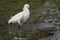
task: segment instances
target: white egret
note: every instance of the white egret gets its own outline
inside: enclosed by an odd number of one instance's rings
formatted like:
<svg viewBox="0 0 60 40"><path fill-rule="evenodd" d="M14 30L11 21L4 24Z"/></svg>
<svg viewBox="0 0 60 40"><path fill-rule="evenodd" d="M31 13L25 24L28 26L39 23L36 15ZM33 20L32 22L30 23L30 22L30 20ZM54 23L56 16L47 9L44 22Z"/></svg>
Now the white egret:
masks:
<svg viewBox="0 0 60 40"><path fill-rule="evenodd" d="M18 23L21 27L22 23L25 23L28 19L30 15L29 6L29 4L25 4L23 8L23 11L18 13L18 14L15 15L10 18L12 19L9 19L8 24L11 23Z"/></svg>

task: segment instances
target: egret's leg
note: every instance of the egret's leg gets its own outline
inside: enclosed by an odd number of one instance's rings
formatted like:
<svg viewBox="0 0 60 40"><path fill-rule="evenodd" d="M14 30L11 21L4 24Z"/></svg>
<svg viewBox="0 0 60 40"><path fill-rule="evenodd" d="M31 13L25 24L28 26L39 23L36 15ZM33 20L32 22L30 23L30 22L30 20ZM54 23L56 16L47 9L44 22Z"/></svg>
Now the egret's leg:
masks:
<svg viewBox="0 0 60 40"><path fill-rule="evenodd" d="M22 24L21 25L20 21L18 21L19 27L19 33L18 40L19 40L20 36L20 32L21 32L20 28Z"/></svg>
<svg viewBox="0 0 60 40"><path fill-rule="evenodd" d="M18 22L18 23L21 27L22 23L19 21Z"/></svg>

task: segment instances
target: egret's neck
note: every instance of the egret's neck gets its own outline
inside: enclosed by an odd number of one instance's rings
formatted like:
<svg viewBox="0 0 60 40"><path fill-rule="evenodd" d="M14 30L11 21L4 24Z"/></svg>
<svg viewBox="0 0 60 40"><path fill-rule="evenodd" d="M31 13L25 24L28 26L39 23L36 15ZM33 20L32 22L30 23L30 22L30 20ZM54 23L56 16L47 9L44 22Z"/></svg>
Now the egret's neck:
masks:
<svg viewBox="0 0 60 40"><path fill-rule="evenodd" d="M27 8L23 8L23 11L26 11L24 10L29 11L29 9Z"/></svg>

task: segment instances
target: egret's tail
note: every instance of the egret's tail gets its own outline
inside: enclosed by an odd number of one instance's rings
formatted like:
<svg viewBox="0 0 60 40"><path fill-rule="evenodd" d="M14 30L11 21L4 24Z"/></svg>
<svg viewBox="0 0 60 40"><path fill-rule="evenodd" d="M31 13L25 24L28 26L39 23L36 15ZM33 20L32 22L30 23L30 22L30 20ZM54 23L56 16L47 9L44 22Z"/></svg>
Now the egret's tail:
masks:
<svg viewBox="0 0 60 40"><path fill-rule="evenodd" d="M8 23L9 24L12 22L9 20Z"/></svg>

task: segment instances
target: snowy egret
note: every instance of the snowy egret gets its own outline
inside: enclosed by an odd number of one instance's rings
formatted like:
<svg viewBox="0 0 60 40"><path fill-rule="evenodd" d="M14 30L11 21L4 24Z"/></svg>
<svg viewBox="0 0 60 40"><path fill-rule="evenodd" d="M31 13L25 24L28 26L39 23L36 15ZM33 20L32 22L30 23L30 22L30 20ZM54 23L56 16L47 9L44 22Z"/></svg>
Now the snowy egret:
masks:
<svg viewBox="0 0 60 40"><path fill-rule="evenodd" d="M22 23L25 23L28 19L30 15L29 6L29 4L25 4L23 8L23 11L18 13L18 14L15 15L10 18L12 19L9 19L8 24L11 23L18 23L21 27Z"/></svg>

